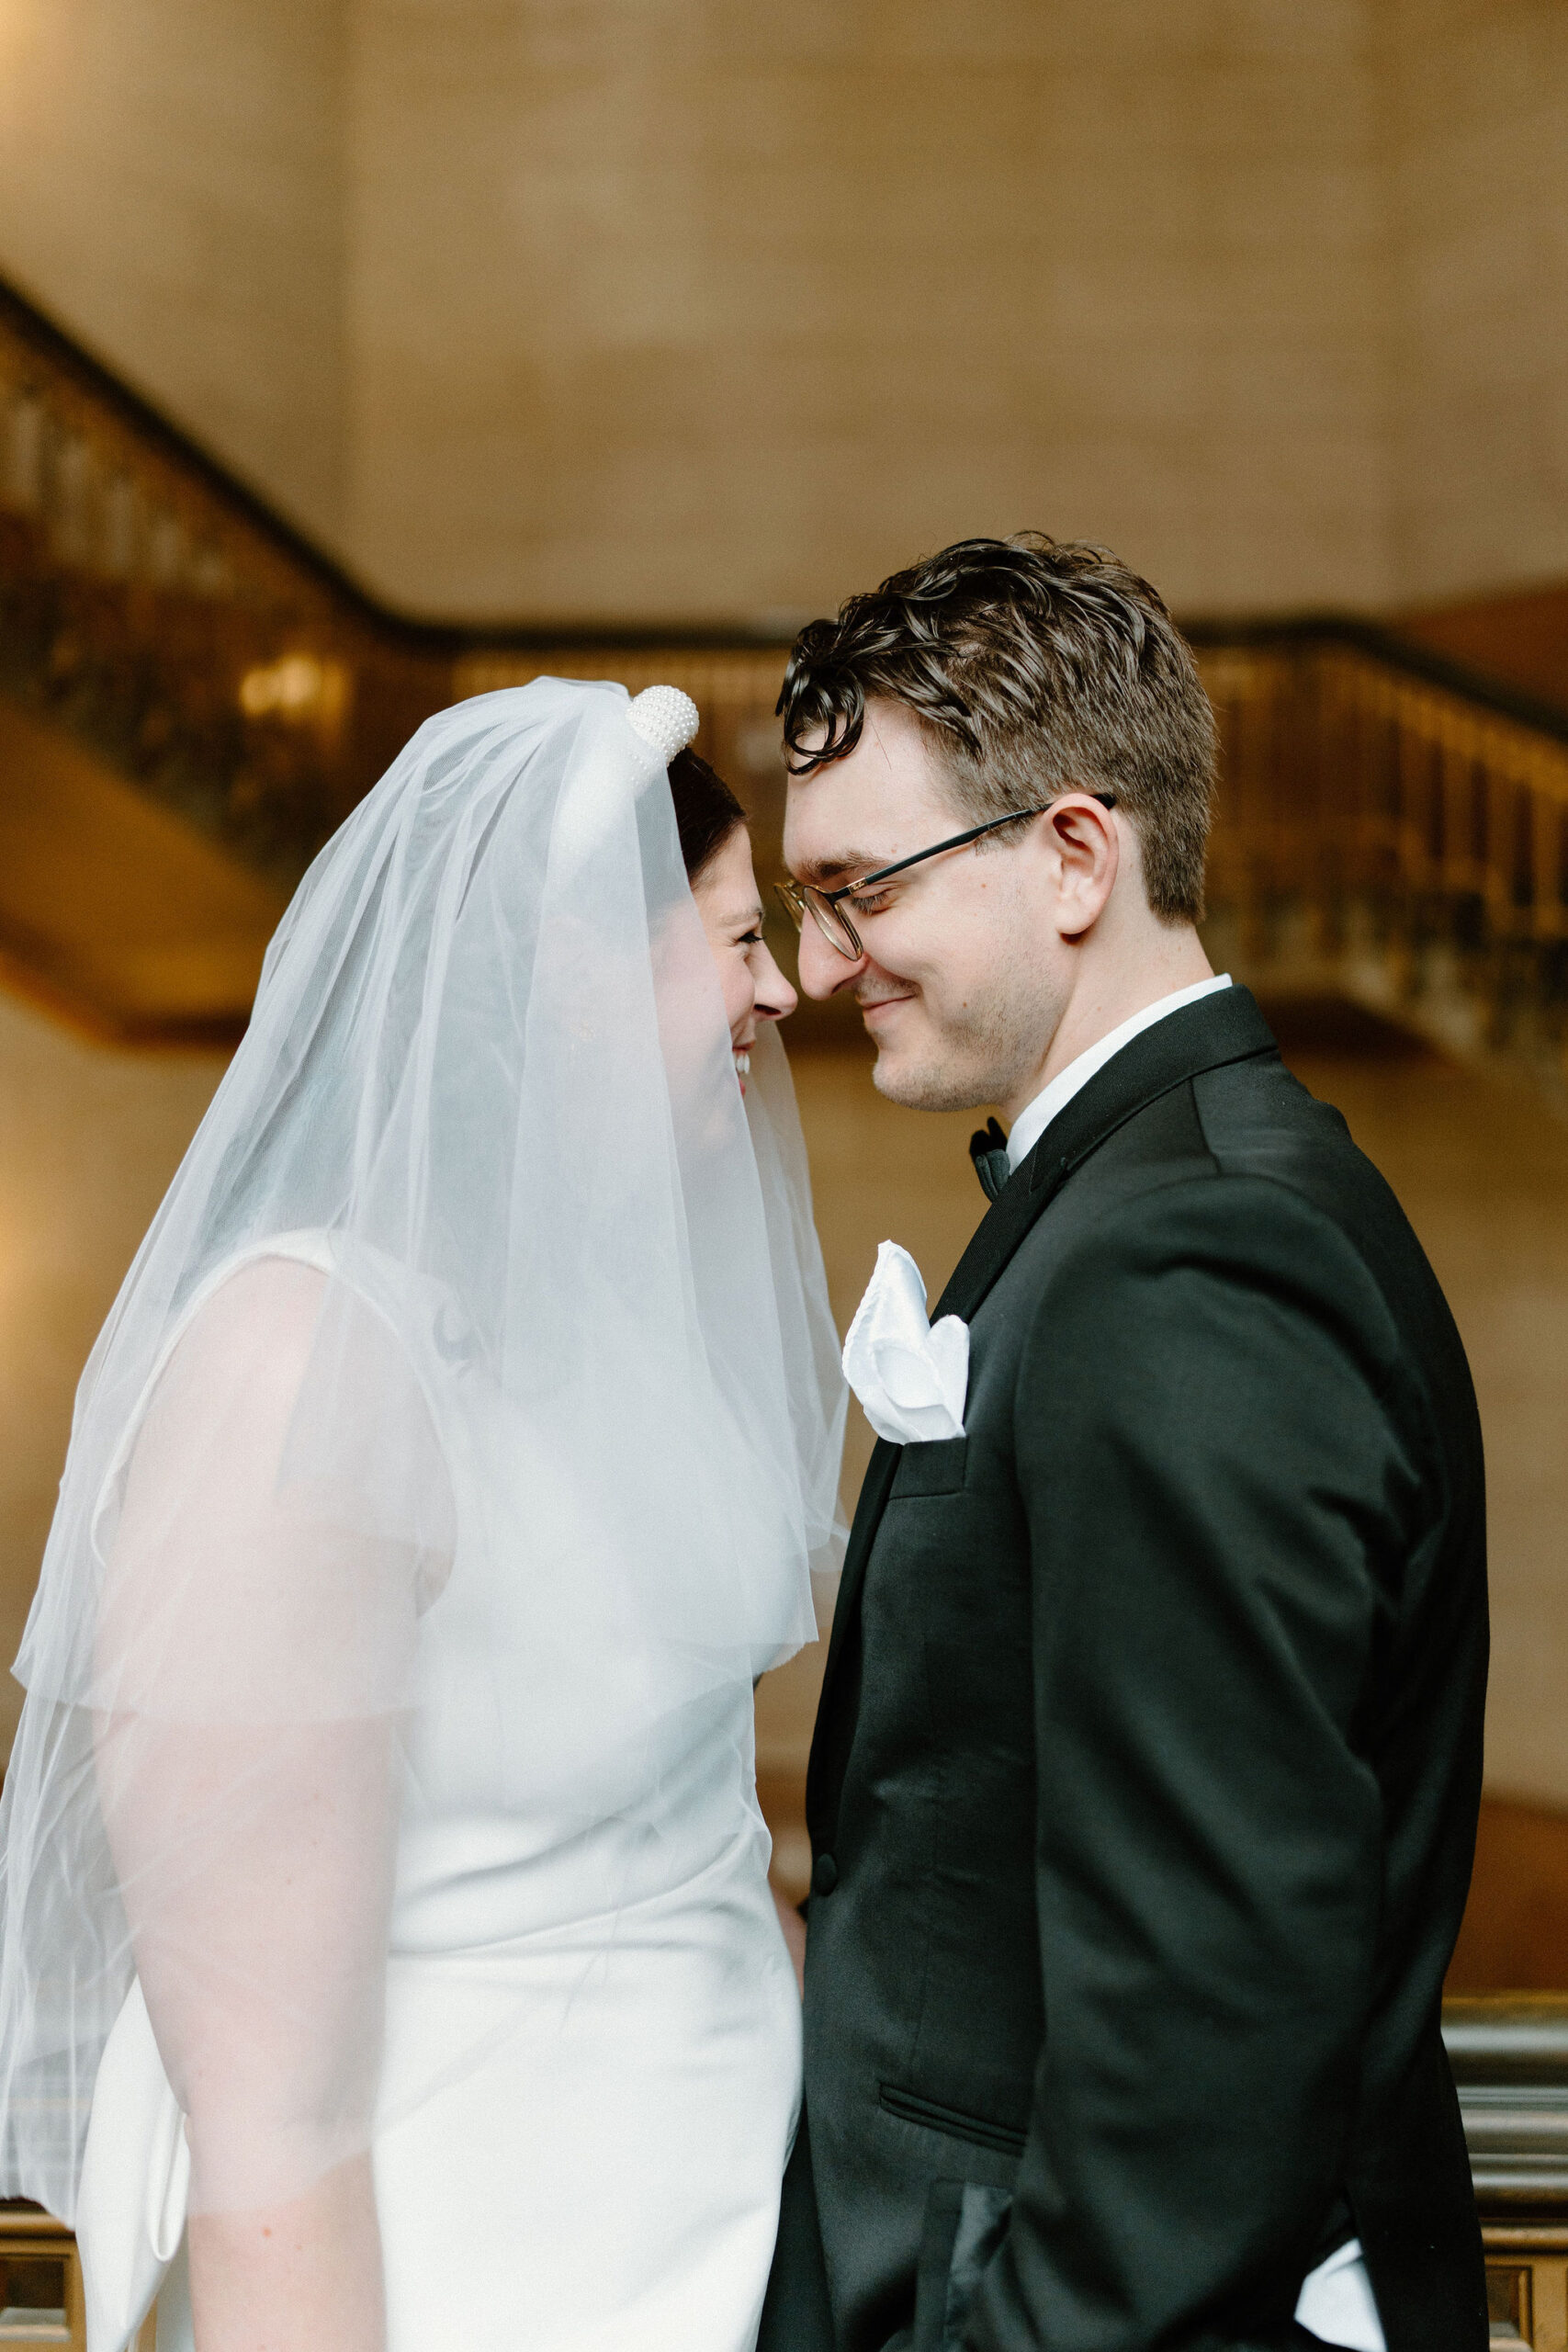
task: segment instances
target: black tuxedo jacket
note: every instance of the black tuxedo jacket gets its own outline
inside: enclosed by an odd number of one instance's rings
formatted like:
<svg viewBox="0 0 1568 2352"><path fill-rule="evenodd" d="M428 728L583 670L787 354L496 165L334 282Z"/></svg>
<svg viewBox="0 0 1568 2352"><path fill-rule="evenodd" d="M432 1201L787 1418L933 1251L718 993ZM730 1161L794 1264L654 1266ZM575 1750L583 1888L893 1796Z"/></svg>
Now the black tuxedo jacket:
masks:
<svg viewBox="0 0 1568 2352"><path fill-rule="evenodd" d="M964 1317L972 1333L964 1438L875 1450L853 1524L811 1760L806 2106L763 2324L768 2351L1130 2352L1310 2343L1292 2317L1305 2272L1354 2233L1361 2239L1391 2352L1477 2352L1488 2340L1480 2242L1457 2103L1439 2036L1440 1990L1466 1897L1479 1798L1486 1642L1482 1441L1463 1350L1434 1276L1396 1201L1331 1110L1291 1078L1250 994L1236 987L1169 1015L1127 1045L1058 1115L987 1213L935 1312Z"/></svg>

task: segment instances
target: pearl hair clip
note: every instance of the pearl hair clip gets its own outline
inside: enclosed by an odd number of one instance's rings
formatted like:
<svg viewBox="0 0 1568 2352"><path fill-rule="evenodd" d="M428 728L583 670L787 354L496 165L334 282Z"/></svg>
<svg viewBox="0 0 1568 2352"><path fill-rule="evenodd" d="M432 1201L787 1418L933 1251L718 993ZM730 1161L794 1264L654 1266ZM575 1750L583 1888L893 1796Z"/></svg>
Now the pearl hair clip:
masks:
<svg viewBox="0 0 1568 2352"><path fill-rule="evenodd" d="M630 700L627 715L631 728L658 752L666 764L695 738L700 725L700 715L695 702L681 689L661 683L645 688Z"/></svg>

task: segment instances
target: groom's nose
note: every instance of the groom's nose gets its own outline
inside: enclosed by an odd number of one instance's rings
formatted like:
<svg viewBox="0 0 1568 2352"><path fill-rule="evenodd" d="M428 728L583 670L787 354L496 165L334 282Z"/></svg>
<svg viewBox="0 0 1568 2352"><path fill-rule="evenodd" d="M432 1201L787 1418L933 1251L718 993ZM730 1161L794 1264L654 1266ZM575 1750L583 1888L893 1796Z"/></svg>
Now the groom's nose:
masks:
<svg viewBox="0 0 1568 2352"><path fill-rule="evenodd" d="M799 935L798 974L802 990L815 1001L824 1001L857 981L866 968L869 958L863 956L852 960L841 955L826 939L808 917Z"/></svg>

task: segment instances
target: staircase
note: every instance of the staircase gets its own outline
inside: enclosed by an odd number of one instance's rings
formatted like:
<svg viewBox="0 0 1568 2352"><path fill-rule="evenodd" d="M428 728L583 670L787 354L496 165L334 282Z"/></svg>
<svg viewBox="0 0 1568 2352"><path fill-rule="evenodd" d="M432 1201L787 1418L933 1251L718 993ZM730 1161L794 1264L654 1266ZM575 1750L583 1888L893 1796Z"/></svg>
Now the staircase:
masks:
<svg viewBox="0 0 1568 2352"><path fill-rule="evenodd" d="M1526 699L1368 625L1325 617L1250 630L1193 630L1224 740L1224 786L1211 862L1209 952L1272 999L1322 995L1345 999L1416 1033L1459 1059L1525 1076L1561 1111L1568 1104L1568 713Z"/></svg>
<svg viewBox="0 0 1568 2352"><path fill-rule="evenodd" d="M144 1041L231 1040L243 1030L266 940L308 860L425 716L461 696L542 672L622 676L631 685L674 675L704 696L711 748L731 757L750 713L771 709L783 652L704 639L452 628L392 612L0 281L0 972L104 1034Z"/></svg>
<svg viewBox="0 0 1568 2352"><path fill-rule="evenodd" d="M772 715L785 649L740 637L448 627L391 612L0 281L0 970L111 1035L145 1038L232 1037L243 1026L266 936L307 861L424 716L452 700L547 673L681 684L704 710L703 746L752 805L762 862L776 861L783 789ZM1211 864L1211 953L1268 995L1349 1000L1468 1060L1509 1069L1568 1106L1568 713L1480 678L1385 630L1328 616L1190 631L1223 729L1224 782Z"/></svg>

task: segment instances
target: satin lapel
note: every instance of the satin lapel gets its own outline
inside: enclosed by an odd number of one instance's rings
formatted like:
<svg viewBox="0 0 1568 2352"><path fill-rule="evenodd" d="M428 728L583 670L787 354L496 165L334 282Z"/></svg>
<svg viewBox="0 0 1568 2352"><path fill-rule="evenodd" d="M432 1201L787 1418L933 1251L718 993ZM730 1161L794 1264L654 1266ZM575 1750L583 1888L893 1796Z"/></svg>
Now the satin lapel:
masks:
<svg viewBox="0 0 1568 2352"><path fill-rule="evenodd" d="M953 1313L967 1322L1047 1204L1056 1187L1044 1188L1031 1182L1033 1165L1041 1146L1037 1146L1008 1182L981 1222L931 1315L932 1324Z"/></svg>
<svg viewBox="0 0 1568 2352"><path fill-rule="evenodd" d="M932 1323L952 1313L968 1322L1067 1176L1124 1122L1162 1093L1207 1069L1278 1048L1249 989L1235 985L1168 1016L1126 1045L1061 1112L986 1214L931 1315ZM858 1602L867 1562L903 1449L879 1440L872 1456L856 1510L840 1588L818 1709L818 1724L825 1723L836 1669Z"/></svg>

